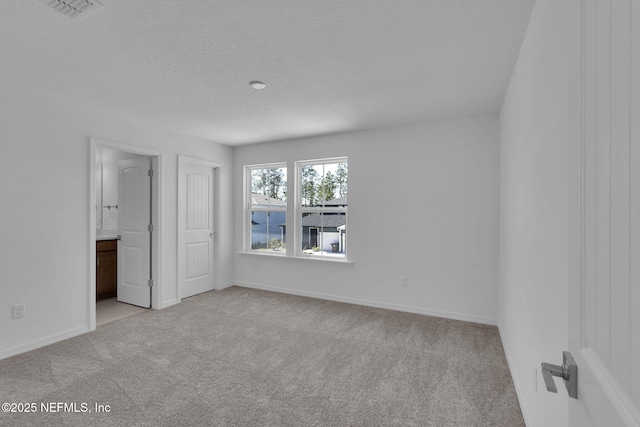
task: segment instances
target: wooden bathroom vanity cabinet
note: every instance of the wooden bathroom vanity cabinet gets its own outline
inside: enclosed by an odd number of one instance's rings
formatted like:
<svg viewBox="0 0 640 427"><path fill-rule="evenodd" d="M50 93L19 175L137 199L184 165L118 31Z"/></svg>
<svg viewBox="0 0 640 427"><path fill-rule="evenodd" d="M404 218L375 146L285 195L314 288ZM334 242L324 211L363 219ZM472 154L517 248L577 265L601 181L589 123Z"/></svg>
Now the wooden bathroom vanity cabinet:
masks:
<svg viewBox="0 0 640 427"><path fill-rule="evenodd" d="M107 298L115 297L117 293L117 240L100 240L96 241L96 301Z"/></svg>

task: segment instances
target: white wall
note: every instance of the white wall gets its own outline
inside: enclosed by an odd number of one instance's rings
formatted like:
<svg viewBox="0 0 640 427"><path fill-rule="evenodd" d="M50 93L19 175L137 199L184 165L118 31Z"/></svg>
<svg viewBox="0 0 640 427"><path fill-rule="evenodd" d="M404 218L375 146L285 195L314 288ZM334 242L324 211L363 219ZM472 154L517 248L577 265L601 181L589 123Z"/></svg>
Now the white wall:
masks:
<svg viewBox="0 0 640 427"><path fill-rule="evenodd" d="M242 169L244 165L274 162L289 162L291 181L293 161L349 155L349 191L348 250L353 264L348 265L307 260L287 259L256 255L236 255L236 283L269 289L495 324L497 320L498 193L498 115L486 115L453 120L240 147L235 152L235 250L242 252ZM401 287L401 275L409 276L409 287Z"/></svg>
<svg viewBox="0 0 640 427"><path fill-rule="evenodd" d="M128 144L157 149L163 152L163 185L162 234L163 242L161 267L163 280L160 292L156 294L158 307L176 302L177 207L177 154L201 158L222 164L221 173L222 192L219 236L221 251L220 266L226 266L218 278L220 286L231 283L233 274L232 236L227 230L233 230L232 199L232 149L222 145L177 134L147 125L95 108L56 100L25 90L3 85L0 89L0 243L0 358L70 336L86 332L89 326L88 288L89 272L89 137L93 136ZM11 320L11 307L17 303L26 303L26 318ZM46 207L48 214L42 215Z"/></svg>
<svg viewBox="0 0 640 427"><path fill-rule="evenodd" d="M537 0L521 51L504 101L500 118L500 312L499 327L524 415L529 427L567 426L567 393L559 387L558 394L547 393L539 370L540 362L561 363L563 350L568 348L569 225L570 139L573 135L571 110L580 107L575 101L573 82L577 82L579 76L570 74L579 48L575 19L580 14L569 10L574 7L572 0ZM537 392L533 385L537 377Z"/></svg>

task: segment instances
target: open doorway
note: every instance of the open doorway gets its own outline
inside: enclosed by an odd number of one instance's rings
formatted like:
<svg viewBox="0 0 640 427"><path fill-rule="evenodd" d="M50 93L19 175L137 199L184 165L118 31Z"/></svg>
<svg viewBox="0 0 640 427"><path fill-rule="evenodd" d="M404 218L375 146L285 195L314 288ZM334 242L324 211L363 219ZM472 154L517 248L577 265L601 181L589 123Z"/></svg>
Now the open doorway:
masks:
<svg viewBox="0 0 640 427"><path fill-rule="evenodd" d="M91 331L100 324L139 313L143 309L155 307L160 281L158 265L160 207L160 153L154 150L91 138L91 222L90 260L96 260L89 283L89 321Z"/></svg>

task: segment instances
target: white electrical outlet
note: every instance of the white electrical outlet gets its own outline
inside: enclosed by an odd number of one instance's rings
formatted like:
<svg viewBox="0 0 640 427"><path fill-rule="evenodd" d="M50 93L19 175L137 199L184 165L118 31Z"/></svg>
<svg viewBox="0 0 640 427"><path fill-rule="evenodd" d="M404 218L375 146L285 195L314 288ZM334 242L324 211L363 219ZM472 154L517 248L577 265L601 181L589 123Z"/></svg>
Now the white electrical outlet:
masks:
<svg viewBox="0 0 640 427"><path fill-rule="evenodd" d="M25 304L15 304L17 305L13 305L13 316L11 316L15 319L25 317Z"/></svg>
<svg viewBox="0 0 640 427"><path fill-rule="evenodd" d="M407 287L409 285L409 281L407 276L401 276L401 284L403 287Z"/></svg>

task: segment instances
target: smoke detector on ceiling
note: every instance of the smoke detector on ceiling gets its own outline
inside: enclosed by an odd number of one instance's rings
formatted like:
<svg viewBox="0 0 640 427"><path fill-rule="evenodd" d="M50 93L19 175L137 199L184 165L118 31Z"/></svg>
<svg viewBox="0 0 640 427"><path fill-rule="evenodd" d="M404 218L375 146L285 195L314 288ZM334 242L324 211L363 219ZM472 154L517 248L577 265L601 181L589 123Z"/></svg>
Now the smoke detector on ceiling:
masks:
<svg viewBox="0 0 640 427"><path fill-rule="evenodd" d="M94 12L102 6L102 4L96 0L37 0L45 5L62 14L72 19L77 20L82 18Z"/></svg>

